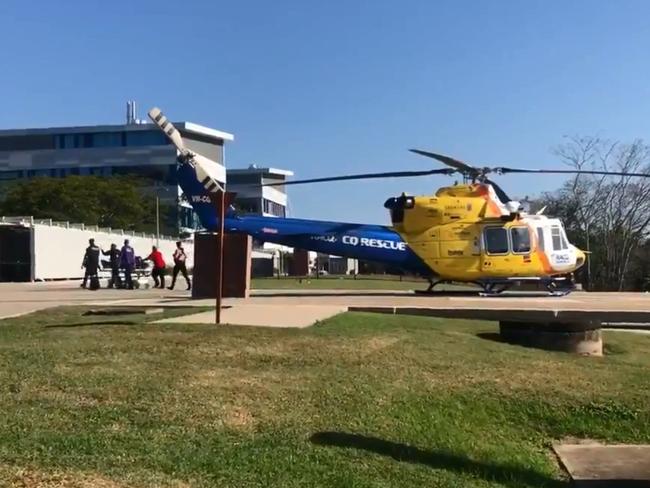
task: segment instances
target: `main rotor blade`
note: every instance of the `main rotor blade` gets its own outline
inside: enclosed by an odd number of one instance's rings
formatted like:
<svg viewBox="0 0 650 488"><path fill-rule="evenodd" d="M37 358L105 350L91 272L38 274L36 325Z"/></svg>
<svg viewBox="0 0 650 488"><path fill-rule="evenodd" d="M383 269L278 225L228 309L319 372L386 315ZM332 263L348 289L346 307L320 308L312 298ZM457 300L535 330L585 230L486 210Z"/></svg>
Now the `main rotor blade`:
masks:
<svg viewBox="0 0 650 488"><path fill-rule="evenodd" d="M451 174L455 171L448 169L433 169L435 170L417 171L406 171L394 172L374 173L347 175L309 179L288 181L282 182L266 183L259 186L279 186L328 182L337 181L358 180L373 179L410 177L425 176L437 174Z"/></svg>
<svg viewBox="0 0 650 488"><path fill-rule="evenodd" d="M187 155L188 151L185 147L182 138L177 130L171 122L167 119L159 108L155 107L148 112L148 115L153 122L159 127L182 154Z"/></svg>
<svg viewBox="0 0 650 488"><path fill-rule="evenodd" d="M650 177L650 174L642 173L632 173L616 171L587 170L553 169L525 169L519 168L497 167L493 169L494 171L501 174L514 173L536 173L559 174L589 174L593 175L616 176L646 177Z"/></svg>
<svg viewBox="0 0 650 488"><path fill-rule="evenodd" d="M186 148L179 132L169 120L167 119L159 108L154 107L147 113L151 119L166 135L177 149L181 156L180 161L183 163L189 163L194 167L197 178L209 193L214 193L220 190L223 191L223 187L214 176L210 165L215 162L199 154L195 154Z"/></svg>
<svg viewBox="0 0 650 488"><path fill-rule="evenodd" d="M417 149L410 149L411 152L424 156L435 159L461 172L466 173L479 173L479 170L463 162L447 156L426 151Z"/></svg>

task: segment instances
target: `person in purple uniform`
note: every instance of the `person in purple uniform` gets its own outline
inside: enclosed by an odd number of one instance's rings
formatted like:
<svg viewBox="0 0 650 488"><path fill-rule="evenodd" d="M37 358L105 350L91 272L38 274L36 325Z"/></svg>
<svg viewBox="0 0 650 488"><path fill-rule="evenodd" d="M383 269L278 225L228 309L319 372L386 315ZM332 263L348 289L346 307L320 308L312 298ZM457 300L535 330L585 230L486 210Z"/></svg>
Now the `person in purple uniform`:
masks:
<svg viewBox="0 0 650 488"><path fill-rule="evenodd" d="M135 263L135 253L133 249L130 245L128 239L126 239L122 248L120 252L120 266L124 269L125 277L125 282L124 284L125 288L132 290L134 288L132 280L132 272L134 271Z"/></svg>

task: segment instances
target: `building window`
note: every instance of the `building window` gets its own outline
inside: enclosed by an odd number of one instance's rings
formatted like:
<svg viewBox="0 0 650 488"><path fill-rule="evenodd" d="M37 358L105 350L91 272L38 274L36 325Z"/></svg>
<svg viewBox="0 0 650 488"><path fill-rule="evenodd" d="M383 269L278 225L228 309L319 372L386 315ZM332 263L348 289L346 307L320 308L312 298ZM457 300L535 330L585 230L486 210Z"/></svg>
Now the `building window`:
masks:
<svg viewBox="0 0 650 488"><path fill-rule="evenodd" d="M265 213L280 217L285 217L286 211L284 206L276 202L267 199L263 199L264 213Z"/></svg>
<svg viewBox="0 0 650 488"><path fill-rule="evenodd" d="M13 151L36 150L55 149L55 141L53 136L49 135L23 135L21 136L4 136L0 137L0 151Z"/></svg>
<svg viewBox="0 0 650 488"><path fill-rule="evenodd" d="M96 133L92 134L91 141L89 146L84 145L84 147L120 147L124 145L123 136L123 132L108 132L106 133Z"/></svg>
<svg viewBox="0 0 650 488"><path fill-rule="evenodd" d="M261 184L262 180L260 173L254 174L239 174L227 172L227 185Z"/></svg>
<svg viewBox="0 0 650 488"><path fill-rule="evenodd" d="M47 177L54 176L56 175L52 173L57 170L43 169L39 169L41 170L28 170L27 172L27 176L28 178L37 177Z"/></svg>
<svg viewBox="0 0 650 488"><path fill-rule="evenodd" d="M157 146L170 144L165 135L159 130L153 131L125 131L125 146Z"/></svg>
<svg viewBox="0 0 650 488"><path fill-rule="evenodd" d="M110 171L110 168L106 167L93 167L89 168L89 173L90 175L99 176L110 175L110 173L107 174L107 170Z"/></svg>
<svg viewBox="0 0 650 488"><path fill-rule="evenodd" d="M512 247L513 253L526 254L530 252L531 245L530 236L528 228L523 226L521 227L512 227L510 231L512 243Z"/></svg>
<svg viewBox="0 0 650 488"><path fill-rule="evenodd" d="M487 227L484 231L484 239L486 250L488 254L507 254L509 250L508 237L507 229L500 227Z"/></svg>
<svg viewBox="0 0 650 488"><path fill-rule="evenodd" d="M57 149L71 149L84 147L84 143L90 144L92 139L88 138L84 138L84 134L64 134L55 136L56 143L55 145Z"/></svg>
<svg viewBox="0 0 650 488"><path fill-rule="evenodd" d="M191 229L200 229L200 224L194 215L193 209L181 205L178 209L178 224L180 228Z"/></svg>
<svg viewBox="0 0 650 488"><path fill-rule="evenodd" d="M21 176L21 171L0 171L0 180L12 180L19 179L22 175Z"/></svg>
<svg viewBox="0 0 650 488"><path fill-rule="evenodd" d="M259 199L251 198L238 198L235 202L235 206L238 211L245 214L247 213L254 214L259 214L261 210L259 203Z"/></svg>

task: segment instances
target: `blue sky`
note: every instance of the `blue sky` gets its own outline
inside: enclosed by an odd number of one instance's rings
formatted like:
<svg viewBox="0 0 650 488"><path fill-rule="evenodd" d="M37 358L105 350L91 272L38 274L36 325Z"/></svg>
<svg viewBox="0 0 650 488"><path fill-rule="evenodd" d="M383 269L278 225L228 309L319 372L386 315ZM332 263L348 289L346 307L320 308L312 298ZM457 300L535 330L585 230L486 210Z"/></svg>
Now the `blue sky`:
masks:
<svg viewBox="0 0 650 488"><path fill-rule="evenodd" d="M596 135L616 139L648 138L650 130L650 1L386 1L190 1L181 2L68 0L64 2L3 0L0 4L1 92L0 128L32 127L122 122L126 99L136 99L143 118L145 109L158 104L172 119L189 120L234 133L237 140L226 150L228 166L267 165L291 169L301 178L341 173L431 168L437 163L408 153L410 147L429 149L475 163L536 167L558 166L551 150L566 135ZM291 209L293 216L378 223L388 222L382 201L398 193L426 194L453 180L440 176L428 178L327 184L290 188ZM505 176L500 181L510 194L521 196L559 187L562 178Z"/></svg>

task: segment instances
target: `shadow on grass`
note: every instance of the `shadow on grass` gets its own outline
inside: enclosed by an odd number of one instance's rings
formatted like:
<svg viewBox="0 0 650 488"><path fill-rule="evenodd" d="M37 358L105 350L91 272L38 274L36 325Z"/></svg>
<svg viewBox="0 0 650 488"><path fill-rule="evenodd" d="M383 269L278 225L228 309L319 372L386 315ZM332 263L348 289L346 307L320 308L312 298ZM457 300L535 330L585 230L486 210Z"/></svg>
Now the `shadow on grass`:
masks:
<svg viewBox="0 0 650 488"><path fill-rule="evenodd" d="M145 322L127 321L120 321L117 320L113 321L106 321L86 322L74 323L58 324L46 325L45 328L71 328L91 326L102 325L145 325Z"/></svg>
<svg viewBox="0 0 650 488"><path fill-rule="evenodd" d="M392 458L397 461L426 465L433 468L481 476L486 480L499 482L507 486L518 486L564 488L569 487L567 483L549 477L534 470L517 466L475 461L459 455L440 450L426 450L369 436L340 432L319 432L311 436L310 441L317 445L359 449Z"/></svg>
<svg viewBox="0 0 650 488"><path fill-rule="evenodd" d="M477 333L476 336L482 339L500 343L507 343L498 332L483 332L481 333Z"/></svg>

